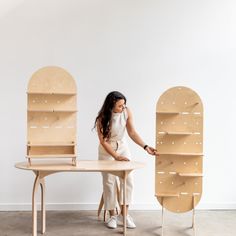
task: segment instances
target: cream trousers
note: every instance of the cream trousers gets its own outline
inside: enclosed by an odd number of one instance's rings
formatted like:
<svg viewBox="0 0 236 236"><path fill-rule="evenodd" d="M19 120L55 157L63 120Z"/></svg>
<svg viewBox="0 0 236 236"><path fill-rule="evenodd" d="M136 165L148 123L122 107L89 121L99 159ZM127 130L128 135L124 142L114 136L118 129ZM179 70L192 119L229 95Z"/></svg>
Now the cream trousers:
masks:
<svg viewBox="0 0 236 236"><path fill-rule="evenodd" d="M119 200L120 198L120 204L123 205L123 180L120 178L111 174L106 173L102 173L103 181L103 187L104 209L107 210L111 210L115 209L118 205L117 196L117 182L120 190ZM114 150L120 155L124 156L130 159L131 155L129 149L127 145L124 141L111 141L110 143L113 149ZM132 197L133 183L133 178L132 173L130 173L127 178L126 183L126 205L130 205ZM102 146L103 145L99 145L99 151L98 149L99 156L99 160L113 160L115 161L113 157L108 154Z"/></svg>

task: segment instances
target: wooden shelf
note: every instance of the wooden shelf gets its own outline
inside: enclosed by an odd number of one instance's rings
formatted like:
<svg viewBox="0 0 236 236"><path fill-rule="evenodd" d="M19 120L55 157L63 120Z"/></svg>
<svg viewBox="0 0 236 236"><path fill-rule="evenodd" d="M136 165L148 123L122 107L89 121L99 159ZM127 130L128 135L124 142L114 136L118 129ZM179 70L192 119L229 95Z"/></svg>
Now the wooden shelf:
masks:
<svg viewBox="0 0 236 236"><path fill-rule="evenodd" d="M190 132L166 132L168 136L169 135L190 135L194 133Z"/></svg>
<svg viewBox="0 0 236 236"><path fill-rule="evenodd" d="M49 155L44 154L42 155L26 155L27 158L74 158L77 156L74 154L57 154L59 155L53 154L47 154Z"/></svg>
<svg viewBox="0 0 236 236"><path fill-rule="evenodd" d="M32 159L48 159L71 158L73 166L77 155L77 147L76 132L77 128L76 124L77 120L77 103L76 99L77 93L76 83L72 76L62 68L55 66L47 66L40 69L33 74L28 84L27 93L27 131L26 156L30 164Z"/></svg>
<svg viewBox="0 0 236 236"><path fill-rule="evenodd" d="M176 114L184 115L200 115L203 113L199 112L193 112L189 111L191 112L187 111L158 111L155 113L160 114L178 115Z"/></svg>
<svg viewBox="0 0 236 236"><path fill-rule="evenodd" d="M162 192L164 193L158 193L154 195L157 197L180 197L180 195L187 195L198 196L202 194L200 193L195 192L193 193L186 192L174 193L166 193Z"/></svg>
<svg viewBox="0 0 236 236"><path fill-rule="evenodd" d="M78 111L76 110L46 110L32 109L28 109L28 112L73 112L71 113L76 112Z"/></svg>
<svg viewBox="0 0 236 236"><path fill-rule="evenodd" d="M154 196L159 197L179 197L179 193L175 193L161 192L163 193L158 193Z"/></svg>
<svg viewBox="0 0 236 236"><path fill-rule="evenodd" d="M72 92L71 93L67 92L69 93L55 92L27 92L27 94L32 95L67 95L72 96L77 94Z"/></svg>
<svg viewBox="0 0 236 236"><path fill-rule="evenodd" d="M76 112L77 112L77 110L53 110L53 112L73 112L71 113Z"/></svg>
<svg viewBox="0 0 236 236"><path fill-rule="evenodd" d="M27 146L32 147L41 147L45 146L43 147L52 146L60 146L58 147L63 146L74 146L77 144L73 143L28 143Z"/></svg>
<svg viewBox="0 0 236 236"><path fill-rule="evenodd" d="M195 133L191 132L185 132L183 131L184 132L180 131L182 132L175 131L177 132L173 131L174 132L170 131L161 131L157 133L160 133L158 134L169 135L191 135Z"/></svg>
<svg viewBox="0 0 236 236"><path fill-rule="evenodd" d="M53 110L45 110L33 109L29 109L26 111L31 112L53 112Z"/></svg>
<svg viewBox="0 0 236 236"><path fill-rule="evenodd" d="M203 156L203 153L178 153L180 152L172 153L164 153L158 152L159 155L169 155L184 156Z"/></svg>
<svg viewBox="0 0 236 236"><path fill-rule="evenodd" d="M163 209L177 213L187 212L188 211L193 210L193 217L195 208L200 200L202 190L203 174L203 124L204 116L202 103L199 96L196 92L189 88L181 86L177 86L169 89L160 96L156 105L156 141L157 157L155 161L155 192L158 202L162 205ZM194 217L193 219L193 227L194 225Z"/></svg>
<svg viewBox="0 0 236 236"><path fill-rule="evenodd" d="M167 172L163 171L158 171L155 173L160 174L165 174L174 175L179 174L177 172L173 171L165 171Z"/></svg>
<svg viewBox="0 0 236 236"><path fill-rule="evenodd" d="M175 115L180 114L180 112L174 111L157 111L157 114L165 114L169 115L167 114L171 115Z"/></svg>
<svg viewBox="0 0 236 236"><path fill-rule="evenodd" d="M179 176L184 177L203 177L203 174L201 173L178 173Z"/></svg>

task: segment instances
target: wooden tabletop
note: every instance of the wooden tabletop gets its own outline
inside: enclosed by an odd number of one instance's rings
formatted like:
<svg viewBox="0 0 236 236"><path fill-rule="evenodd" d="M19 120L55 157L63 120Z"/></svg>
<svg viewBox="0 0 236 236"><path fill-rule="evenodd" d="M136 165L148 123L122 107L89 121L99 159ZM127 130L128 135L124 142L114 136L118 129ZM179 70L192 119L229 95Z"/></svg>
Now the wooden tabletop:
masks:
<svg viewBox="0 0 236 236"><path fill-rule="evenodd" d="M77 164L76 166L72 166L71 162L67 160L63 161L64 160L56 161L52 161L46 160L48 161L37 161L33 162L30 166L28 162L24 162L16 163L14 167L25 170L40 171L55 171L84 172L90 172L111 171L130 171L136 169L142 168L146 165L144 163L133 161L124 161L102 160L77 160Z"/></svg>

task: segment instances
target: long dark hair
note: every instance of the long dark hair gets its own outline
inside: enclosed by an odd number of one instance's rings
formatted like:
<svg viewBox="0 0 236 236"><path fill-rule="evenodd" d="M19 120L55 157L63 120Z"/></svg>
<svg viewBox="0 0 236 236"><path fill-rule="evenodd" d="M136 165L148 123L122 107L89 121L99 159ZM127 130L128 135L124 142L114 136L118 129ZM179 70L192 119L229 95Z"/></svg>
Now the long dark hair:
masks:
<svg viewBox="0 0 236 236"><path fill-rule="evenodd" d="M96 127L97 122L100 122L100 130L103 135L103 138L110 138L110 132L111 126L110 122L111 122L112 111L115 105L118 100L124 99L126 105L126 97L121 93L117 91L112 91L107 95L103 104L99 112L98 111L98 115L95 120L95 124L94 127Z"/></svg>

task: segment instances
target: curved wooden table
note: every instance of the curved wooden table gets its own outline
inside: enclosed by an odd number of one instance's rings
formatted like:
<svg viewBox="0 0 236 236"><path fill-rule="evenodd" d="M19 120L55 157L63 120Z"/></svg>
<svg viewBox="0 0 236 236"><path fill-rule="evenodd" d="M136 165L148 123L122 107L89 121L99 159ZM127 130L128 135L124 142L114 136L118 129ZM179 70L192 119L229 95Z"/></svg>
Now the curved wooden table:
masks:
<svg viewBox="0 0 236 236"><path fill-rule="evenodd" d="M33 171L36 175L33 187L32 198L32 234L33 236L37 236L37 217L36 194L37 190L40 184L41 190L41 233L44 234L46 230L46 221L45 198L45 182L44 178L49 175L60 172L106 172L118 176L124 180L123 189L123 197L124 201L123 210L124 214L123 221L123 235L126 235L126 202L125 198L126 194L126 180L128 175L132 170L142 168L144 167L144 163L132 161L127 162L123 161L122 162L116 161L108 161L98 160L84 161L80 160L82 161L78 161L76 166L72 166L70 161L65 161L37 161L31 165L27 162L16 163L15 167L20 169Z"/></svg>

